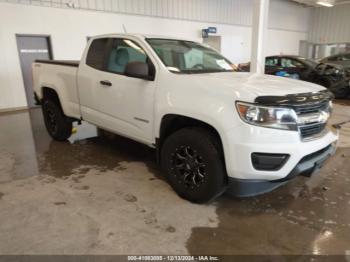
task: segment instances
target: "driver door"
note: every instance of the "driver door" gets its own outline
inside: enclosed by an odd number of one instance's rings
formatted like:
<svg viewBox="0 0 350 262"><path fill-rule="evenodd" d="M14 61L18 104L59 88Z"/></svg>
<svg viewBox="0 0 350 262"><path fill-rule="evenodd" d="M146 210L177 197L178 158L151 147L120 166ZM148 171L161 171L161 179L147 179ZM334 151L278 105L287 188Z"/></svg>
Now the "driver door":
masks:
<svg viewBox="0 0 350 262"><path fill-rule="evenodd" d="M105 129L148 144L153 143L153 121L154 95L156 82L137 78L129 77L124 74L127 63L137 61L148 62L150 68L154 68L153 64L144 50L135 40L120 38L110 38L108 42L108 50L104 55L103 67L97 70L86 64L80 75L80 87L86 89L81 97L82 101L82 112L87 102L93 106L83 118ZM89 53L86 60L89 61Z"/></svg>

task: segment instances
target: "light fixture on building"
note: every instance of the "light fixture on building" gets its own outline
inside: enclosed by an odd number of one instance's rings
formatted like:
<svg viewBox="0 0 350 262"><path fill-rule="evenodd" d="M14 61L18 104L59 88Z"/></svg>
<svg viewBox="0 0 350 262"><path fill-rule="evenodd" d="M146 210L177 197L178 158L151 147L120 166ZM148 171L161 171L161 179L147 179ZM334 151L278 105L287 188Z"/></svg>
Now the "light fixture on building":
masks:
<svg viewBox="0 0 350 262"><path fill-rule="evenodd" d="M316 3L319 5L327 7L333 7L335 3L335 0L318 0Z"/></svg>

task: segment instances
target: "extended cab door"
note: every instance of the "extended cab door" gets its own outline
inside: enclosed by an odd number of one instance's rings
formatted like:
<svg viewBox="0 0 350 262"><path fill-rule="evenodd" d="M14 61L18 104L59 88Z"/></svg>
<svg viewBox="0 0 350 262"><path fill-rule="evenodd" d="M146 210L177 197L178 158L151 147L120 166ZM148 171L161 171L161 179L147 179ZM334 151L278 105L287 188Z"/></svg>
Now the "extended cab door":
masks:
<svg viewBox="0 0 350 262"><path fill-rule="evenodd" d="M78 83L81 105L83 119L93 123L105 129L148 144L153 143L153 124L154 97L156 82L154 81L128 77L124 74L126 66L129 62L140 61L148 63L150 68L150 74L155 74L155 68L153 63L145 51L137 41L131 39L119 38L101 38L93 40L86 56L86 64L82 64L79 70L78 79Z"/></svg>

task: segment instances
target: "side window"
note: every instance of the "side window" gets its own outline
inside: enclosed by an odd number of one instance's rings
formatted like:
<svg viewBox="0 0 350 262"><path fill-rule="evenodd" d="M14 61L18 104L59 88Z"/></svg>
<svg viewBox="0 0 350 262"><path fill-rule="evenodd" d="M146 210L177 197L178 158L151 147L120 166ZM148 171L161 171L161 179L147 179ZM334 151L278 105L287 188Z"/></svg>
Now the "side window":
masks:
<svg viewBox="0 0 350 262"><path fill-rule="evenodd" d="M300 62L294 59L287 58L283 58L282 57L281 62L282 67L289 68L301 68L305 66Z"/></svg>
<svg viewBox="0 0 350 262"><path fill-rule="evenodd" d="M294 67L292 63L292 60L291 59L283 58L281 60L281 66L287 68Z"/></svg>
<svg viewBox="0 0 350 262"><path fill-rule="evenodd" d="M166 65L170 65L174 64L173 57L171 50L159 48L154 48L154 49L157 54Z"/></svg>
<svg viewBox="0 0 350 262"><path fill-rule="evenodd" d="M126 66L129 62L134 62L138 61L143 62L147 62L147 56L144 50L135 42L131 40L125 39L114 39L112 47L107 60L107 71L120 74L124 74Z"/></svg>
<svg viewBox="0 0 350 262"><path fill-rule="evenodd" d="M265 65L268 66L278 66L278 58L266 58L266 62Z"/></svg>
<svg viewBox="0 0 350 262"><path fill-rule="evenodd" d="M102 39L97 39L93 41L89 48L86 60L86 64L96 69L100 70L104 70L106 53L108 49L107 44L108 46L109 38L100 38Z"/></svg>

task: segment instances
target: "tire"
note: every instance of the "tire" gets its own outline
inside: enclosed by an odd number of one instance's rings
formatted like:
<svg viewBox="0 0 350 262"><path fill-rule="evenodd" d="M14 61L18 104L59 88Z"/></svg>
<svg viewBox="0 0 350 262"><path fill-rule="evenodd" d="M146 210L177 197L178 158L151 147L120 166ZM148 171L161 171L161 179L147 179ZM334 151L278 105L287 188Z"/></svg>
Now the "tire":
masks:
<svg viewBox="0 0 350 262"><path fill-rule="evenodd" d="M49 134L54 140L61 141L65 141L71 136L72 132L72 122L69 118L65 116L59 104L58 103L51 100L44 100L42 106L43 115L46 128Z"/></svg>
<svg viewBox="0 0 350 262"><path fill-rule="evenodd" d="M195 203L202 203L209 202L223 193L227 187L227 177L224 164L223 154L218 142L218 139L207 130L203 128L192 127L194 128L184 128L170 135L165 141L161 149L161 164L167 180L176 193L181 197Z"/></svg>

